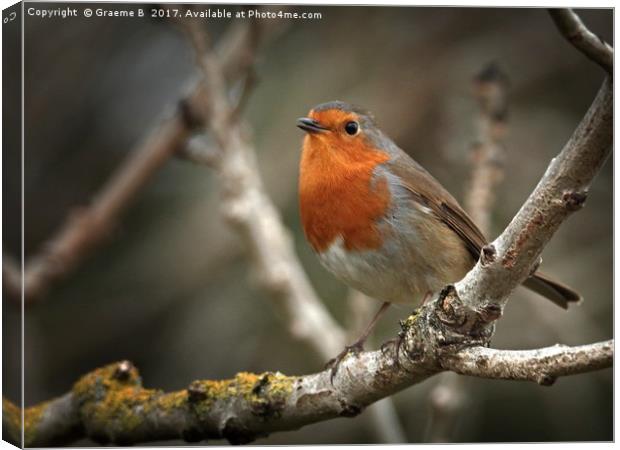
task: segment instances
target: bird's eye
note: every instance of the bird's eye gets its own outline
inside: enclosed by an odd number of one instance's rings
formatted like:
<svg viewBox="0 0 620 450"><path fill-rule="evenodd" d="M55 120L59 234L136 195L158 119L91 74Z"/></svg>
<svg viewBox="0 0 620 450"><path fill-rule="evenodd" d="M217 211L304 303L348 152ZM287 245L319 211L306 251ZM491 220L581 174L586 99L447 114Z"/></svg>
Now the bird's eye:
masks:
<svg viewBox="0 0 620 450"><path fill-rule="evenodd" d="M347 134L351 135L355 135L358 131L359 129L359 125L356 121L351 121L346 123L344 128Z"/></svg>

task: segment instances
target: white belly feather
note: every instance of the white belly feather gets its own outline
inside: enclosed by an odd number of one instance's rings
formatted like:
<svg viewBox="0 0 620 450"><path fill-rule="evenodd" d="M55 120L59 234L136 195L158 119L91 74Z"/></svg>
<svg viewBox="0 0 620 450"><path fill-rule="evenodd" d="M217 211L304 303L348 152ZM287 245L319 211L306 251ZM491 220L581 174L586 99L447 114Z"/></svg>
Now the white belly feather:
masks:
<svg viewBox="0 0 620 450"><path fill-rule="evenodd" d="M419 303L424 293L420 292L415 284L413 279L408 276L408 270L393 261L381 252L367 251L345 251L343 238L339 237L323 252L318 254L321 263L330 271L345 283L369 296L381 301L389 301L394 303L415 304Z"/></svg>

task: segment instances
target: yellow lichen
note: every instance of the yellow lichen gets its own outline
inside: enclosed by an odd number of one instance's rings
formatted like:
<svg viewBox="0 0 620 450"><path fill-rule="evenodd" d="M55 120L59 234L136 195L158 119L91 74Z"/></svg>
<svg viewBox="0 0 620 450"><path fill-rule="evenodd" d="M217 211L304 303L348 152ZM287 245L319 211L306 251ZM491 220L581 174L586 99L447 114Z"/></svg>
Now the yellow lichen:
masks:
<svg viewBox="0 0 620 450"><path fill-rule="evenodd" d="M3 398L2 412L3 414L3 423L10 425L4 428L4 432L6 432L9 438L9 441L15 445L20 446L21 442L21 409L8 400Z"/></svg>
<svg viewBox="0 0 620 450"><path fill-rule="evenodd" d="M212 381L213 380L202 380L193 382L189 389L189 396L190 402L199 418L204 419L215 402L224 401L233 397L241 398L248 402L251 409L257 415L265 416L277 413L283 405L287 397L292 391L295 377L288 377L279 373L269 373L257 374L245 372L239 372L233 379Z"/></svg>
<svg viewBox="0 0 620 450"><path fill-rule="evenodd" d="M151 403L152 407L161 409L165 411L171 411L171 410L184 407L187 403L188 396L186 390L182 390L184 391L179 391L161 395L162 396L157 397L155 401Z"/></svg>
<svg viewBox="0 0 620 450"><path fill-rule="evenodd" d="M123 439L144 421L144 410L150 409L152 401L161 395L160 391L142 388L137 370L127 362L115 363L96 370L84 376L74 385L73 392L80 404L80 413L87 428L100 440L107 440L118 441Z"/></svg>
<svg viewBox="0 0 620 450"><path fill-rule="evenodd" d="M108 365L89 373L76 382L73 389L74 394L79 398L87 397L99 394L102 389L107 390L114 390L128 386L140 386L140 378L136 368L130 365L125 373L119 374L119 369L128 362L121 362Z"/></svg>
<svg viewBox="0 0 620 450"><path fill-rule="evenodd" d="M22 417L20 408L9 401L3 398L3 421L9 425L5 431L8 433L9 441L20 446L21 440ZM32 407L24 409L24 445L28 446L33 443L37 432L37 427L42 417L52 401L47 401Z"/></svg>
<svg viewBox="0 0 620 450"><path fill-rule="evenodd" d="M24 414L24 446L30 446L34 442L37 432L37 426L45 412L49 406L51 402L48 401L25 409Z"/></svg>
<svg viewBox="0 0 620 450"><path fill-rule="evenodd" d="M417 320L419 316L418 310L415 310L413 313L404 320L400 321L401 329L406 330L410 328L414 325Z"/></svg>
<svg viewBox="0 0 620 450"><path fill-rule="evenodd" d="M296 378L269 372L259 374L240 372L233 379L223 380L201 380L193 382L187 390L165 394L161 390L143 389L137 370L127 362L122 362L103 367L84 376L74 385L73 392L80 406L80 414L89 435L99 441L128 442L133 432L144 423L146 417L153 410L164 413L180 408L191 408L200 420L206 420L211 408L215 402L224 401L233 398L240 398L248 402L251 411L258 416L267 417L279 414L291 392ZM35 420L34 410L31 419Z"/></svg>

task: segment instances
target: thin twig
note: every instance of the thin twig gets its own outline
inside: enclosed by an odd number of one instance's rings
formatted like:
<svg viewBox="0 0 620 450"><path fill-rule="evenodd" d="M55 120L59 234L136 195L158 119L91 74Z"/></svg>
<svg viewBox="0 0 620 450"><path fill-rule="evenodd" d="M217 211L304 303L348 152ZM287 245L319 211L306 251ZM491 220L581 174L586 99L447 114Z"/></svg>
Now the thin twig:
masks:
<svg viewBox="0 0 620 450"><path fill-rule="evenodd" d="M594 344L571 347L558 344L554 346L535 350L498 350L484 347L468 348L454 354L444 360L444 367L460 374L485 378L509 380L532 381L545 386L553 384L558 377L567 376L612 366L614 341L609 340Z"/></svg>
<svg viewBox="0 0 620 450"><path fill-rule="evenodd" d="M558 29L567 40L590 59L598 64L610 74L613 72L613 57L614 51L612 47L601 38L590 31L583 23L577 14L571 9L550 9L549 12Z"/></svg>

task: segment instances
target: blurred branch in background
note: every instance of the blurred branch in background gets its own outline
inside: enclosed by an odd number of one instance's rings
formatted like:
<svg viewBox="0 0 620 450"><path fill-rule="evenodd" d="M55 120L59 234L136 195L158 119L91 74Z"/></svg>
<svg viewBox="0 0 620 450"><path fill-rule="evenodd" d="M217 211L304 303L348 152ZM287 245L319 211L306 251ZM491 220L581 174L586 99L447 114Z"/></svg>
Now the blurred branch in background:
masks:
<svg viewBox="0 0 620 450"><path fill-rule="evenodd" d="M158 124L139 146L132 150L119 168L102 188L90 206L78 208L70 214L61 228L43 247L39 253L26 262L24 273L24 302L28 304L44 295L48 288L55 282L70 275L109 235L122 214L152 178L177 151L182 148L191 135L193 124L187 120L187 109L199 109L204 102L204 92L201 83L194 83L179 110ZM227 81L234 82L247 73L247 68L251 63L248 56L258 42L254 37L254 28L234 25L217 48L224 76ZM21 274L12 269L18 265L9 263L3 270L3 280L10 297L17 302L21 301ZM264 21L262 27L265 34L273 35L277 30L276 22Z"/></svg>
<svg viewBox="0 0 620 450"><path fill-rule="evenodd" d="M196 22L184 22L195 51L198 65L203 70L206 97L210 102L204 107L208 113L205 127L219 146L219 152L205 146L206 158L200 155L200 148L194 149L193 157L196 162L212 161L222 183L222 211L231 224L242 236L250 253L261 285L272 294L277 309L285 312L285 320L292 335L307 342L320 357L327 360L340 351L346 343L344 330L335 322L313 289L302 266L294 252L290 233L282 223L277 209L266 193L256 164L256 153L250 141L248 126L240 122L239 115L253 85L253 67L248 63L246 79L239 102L234 107L223 93L227 90L216 55L208 49L208 36ZM368 417L379 441L393 443L406 441L391 399L387 399L370 408Z"/></svg>
<svg viewBox="0 0 620 450"><path fill-rule="evenodd" d="M110 179L95 198L90 206L78 208L71 212L59 232L46 243L41 251L27 262L24 271L24 300L27 305L37 298L41 298L52 283L67 276L99 245L110 235L118 218L134 200L141 189L147 185L157 171L167 162L170 157L185 141L190 135L190 130L178 115L174 115L155 128L142 145L131 152L126 161Z"/></svg>
<svg viewBox="0 0 620 450"><path fill-rule="evenodd" d="M217 144L219 156L215 167L221 182L222 199L221 208L226 218L244 239L261 285L271 293L279 308L286 313L286 320L292 335L308 342L317 353L325 359L338 352L344 340L344 332L325 310L313 289L294 253L290 236L282 224L277 211L265 192L257 170L255 152L250 142L247 130L233 113L234 107L226 96L226 85L218 57L207 46L207 35L197 22L184 22L196 54L197 61L202 71L207 101L202 109L209 113L203 117L204 124L210 135ZM322 330L320 335L315 334L316 330Z"/></svg>
<svg viewBox="0 0 620 450"><path fill-rule="evenodd" d="M477 120L477 140L473 145L471 152L472 169L469 185L465 192L465 208L485 236L489 237L491 230L491 214L495 200L495 192L504 175L503 162L505 158L504 140L507 132L506 119L507 113L508 77L492 62L476 76L473 82L474 95L479 105L479 114Z"/></svg>
<svg viewBox="0 0 620 450"><path fill-rule="evenodd" d="M494 63L490 63L473 78L473 94L479 106L479 113L476 121L477 139L471 150L472 169L469 184L465 192L465 208L484 235L488 237L491 232L491 214L495 201L495 192L504 175L503 162L505 155L504 139L507 131L506 123L508 106L507 101L509 84L507 75ZM460 414L467 403L466 385L468 380L447 372L429 394L430 408L429 420L424 442L454 442L454 434Z"/></svg>

